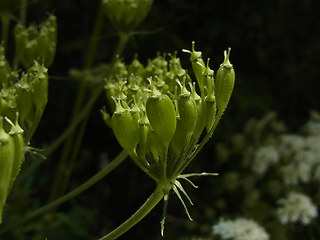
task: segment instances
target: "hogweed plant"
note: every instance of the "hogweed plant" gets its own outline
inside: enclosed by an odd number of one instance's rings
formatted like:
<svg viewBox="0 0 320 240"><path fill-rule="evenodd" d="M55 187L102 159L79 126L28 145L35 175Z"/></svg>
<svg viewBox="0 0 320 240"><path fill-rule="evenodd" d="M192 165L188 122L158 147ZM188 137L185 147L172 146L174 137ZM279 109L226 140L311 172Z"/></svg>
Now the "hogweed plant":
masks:
<svg viewBox="0 0 320 240"><path fill-rule="evenodd" d="M229 102L235 82L235 73L230 60L230 48L224 52L224 60L215 74L211 68L209 59L204 62L201 51L196 51L194 41L191 50L182 50L184 57L189 54L193 75L183 68L176 54L161 54L144 65L136 58L128 65L120 58L127 42L136 29L147 16L153 3L153 0L102 0L91 39L99 39L103 17L107 16L119 35L119 40L110 63L92 66L97 47L97 41L92 40L88 50L86 63L83 70L72 69L70 76L81 81L70 125L66 129L51 145L45 149L43 155L48 157L63 143L64 147L50 194L50 203L30 213L16 221L0 229L0 235L50 211L52 215L57 207L84 191L113 170L129 155L135 164L147 175L155 181L156 187L152 194L135 214L113 231L100 239L115 239L127 231L142 219L163 199L164 204L160 230L163 237L168 202L170 193L174 192L183 205L188 217L192 220L183 197L193 204L182 184L183 180L195 187L190 178L196 176L215 176L217 173L195 173L185 174L184 170L197 155L213 134ZM52 64L56 50L57 32L56 16L50 15L38 28L34 25L26 28L26 0L20 0L21 6L20 20L12 30L15 47L15 53L11 65L6 57L10 22L14 15L13 1L1 1L0 13L3 27L0 51L0 224L3 219L6 200L25 158L25 154L31 149L30 142L40 121L48 100L48 67ZM110 112L102 111L103 118L124 150L110 164L84 183L67 194L63 195L69 180L71 172L79 151L90 110L99 96L105 90ZM46 219L42 225L49 225ZM60 171L65 168L70 171Z"/></svg>

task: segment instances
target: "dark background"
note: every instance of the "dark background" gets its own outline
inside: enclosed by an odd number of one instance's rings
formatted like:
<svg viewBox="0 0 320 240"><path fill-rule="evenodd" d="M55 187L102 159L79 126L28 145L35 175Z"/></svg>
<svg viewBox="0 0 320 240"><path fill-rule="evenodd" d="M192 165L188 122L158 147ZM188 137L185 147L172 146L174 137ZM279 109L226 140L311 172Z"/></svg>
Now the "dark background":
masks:
<svg viewBox="0 0 320 240"><path fill-rule="evenodd" d="M226 141L235 133L241 130L248 119L261 116L271 110L276 111L289 127L294 130L307 120L311 109L320 110L319 89L320 43L319 1L315 0L290 1L286 0L257 1L253 0L241 1L197 1L155 0L154 5L147 19L137 30L138 34L130 40L124 54L124 61L131 62L136 52L143 63L156 56L157 52L170 52L177 51L186 69L191 67L187 55L181 52L182 48L190 49L192 40L196 42L196 49L202 51L204 58L210 57L211 68L217 70L223 59L223 50L232 47L230 60L236 70L236 82L233 95L228 108L214 136L197 158L185 172L217 172L213 156L215 144L219 141ZM99 1L78 0L74 1L35 0L29 2L28 23L40 23L50 11L58 17L58 41L56 58L49 70L50 79L49 102L32 144L38 147L42 147L54 140L68 124L78 83L68 77L68 71L72 68L82 69L96 13L99 6ZM47 239L96 239L115 227L131 215L145 200L151 193L155 184L128 159L100 182L82 194L59 208L68 221L56 220ZM99 110L107 103L102 95L92 111L79 158L68 188L70 190L84 182L121 151L110 130L105 126ZM178 199L172 194L169 204L165 239L174 239L210 231L209 226L217 219L210 219L209 206L215 199L210 198L210 191L214 190L215 179L196 179L199 189L186 188L194 201L195 205L188 208L195 221L190 223ZM57 152L41 166L35 174L33 182L37 193L33 196L34 206L40 206L45 203L52 179L52 173L57 165L60 156ZM120 239L160 239L160 222L162 207L160 203L147 217ZM117 38L114 30L106 17L95 64L110 61Z"/></svg>

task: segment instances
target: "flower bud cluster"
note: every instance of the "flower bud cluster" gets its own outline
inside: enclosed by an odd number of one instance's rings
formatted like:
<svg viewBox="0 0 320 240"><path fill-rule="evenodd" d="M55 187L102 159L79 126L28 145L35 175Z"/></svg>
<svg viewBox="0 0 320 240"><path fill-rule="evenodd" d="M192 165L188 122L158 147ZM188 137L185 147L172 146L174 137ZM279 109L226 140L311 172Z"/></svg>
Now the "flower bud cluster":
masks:
<svg viewBox="0 0 320 240"><path fill-rule="evenodd" d="M191 161L197 153L197 145L202 135L211 136L230 98L234 82L234 71L229 61L230 50L225 56L225 60L219 69L215 81L213 71L209 67L209 60L205 66L201 57L201 52L195 52L193 43L193 50L187 52L191 53L191 61L200 91L200 96L197 92L197 87L187 72L180 64L180 59L175 55L159 55L144 66L135 58L129 65L125 65L119 58L115 64L111 76L107 81L105 86L108 100L113 112L112 118L108 118L108 114L104 112L104 118L112 128L119 143L128 153L137 165L157 182L173 182Z"/></svg>
<svg viewBox="0 0 320 240"><path fill-rule="evenodd" d="M148 14L153 3L153 0L103 0L103 7L106 14L116 29L121 32L129 32L133 30L138 27Z"/></svg>
<svg viewBox="0 0 320 240"><path fill-rule="evenodd" d="M17 24L14 30L15 43L16 47L16 51L18 55L19 60L25 68L29 68L33 65L35 60L47 67L48 67L52 64L55 54L56 50L57 32L57 26L56 17L53 15L49 15L48 19L42 24L38 30L36 26L30 26L29 28L25 28L22 24Z"/></svg>
<svg viewBox="0 0 320 240"><path fill-rule="evenodd" d="M45 108L47 102L48 88L48 74L46 68L36 62L28 70L19 77L17 72L11 70L11 68L4 56L4 50L3 46L0 46L0 117L7 117L15 122L17 113L19 113L19 124L24 130L24 137L27 143L29 142L39 122ZM4 122L5 127L8 127L8 123Z"/></svg>

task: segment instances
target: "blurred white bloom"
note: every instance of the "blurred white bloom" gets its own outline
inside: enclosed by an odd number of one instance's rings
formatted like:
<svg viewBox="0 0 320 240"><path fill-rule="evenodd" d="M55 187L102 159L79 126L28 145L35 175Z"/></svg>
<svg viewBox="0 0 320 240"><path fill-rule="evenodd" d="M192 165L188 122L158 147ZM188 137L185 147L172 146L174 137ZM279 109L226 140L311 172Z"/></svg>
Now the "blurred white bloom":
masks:
<svg viewBox="0 0 320 240"><path fill-rule="evenodd" d="M217 224L213 226L213 233L220 236L222 239L243 240L268 240L269 236L264 229L260 226L254 221L242 218L240 218L233 221L226 221L222 220Z"/></svg>
<svg viewBox="0 0 320 240"><path fill-rule="evenodd" d="M309 197L303 194L299 193L291 192L287 198L285 199L281 199L277 202L282 206L277 209L277 214L279 219L282 224L286 224L292 222L300 222L304 224L304 225L308 225L312 220L318 216L317 209L317 208L311 201Z"/></svg>
<svg viewBox="0 0 320 240"><path fill-rule="evenodd" d="M314 171L320 164L320 150L317 148L320 148L320 145L316 147L310 144L310 141L306 141L310 138L305 138L306 146L309 146L303 150L297 151L292 157L292 162L282 168L283 178L286 184L293 185L300 183L298 182L307 183L312 179L312 175Z"/></svg>
<svg viewBox="0 0 320 240"><path fill-rule="evenodd" d="M282 167L282 174L284 181L286 185L295 185L299 183L299 182L306 183L310 181L311 177L312 167L309 163L301 161L302 162L294 162L286 166Z"/></svg>
<svg viewBox="0 0 320 240"><path fill-rule="evenodd" d="M283 156L287 157L294 153L299 151L305 148L306 145L305 138L301 136L292 134L285 134L287 135L282 135L280 138L281 141L279 146L279 150L282 154Z"/></svg>
<svg viewBox="0 0 320 240"><path fill-rule="evenodd" d="M252 165L252 170L257 173L260 174L264 174L269 167L271 165L278 162L280 157L278 152L275 146L264 146L260 148L259 148L257 152L255 154L254 159Z"/></svg>

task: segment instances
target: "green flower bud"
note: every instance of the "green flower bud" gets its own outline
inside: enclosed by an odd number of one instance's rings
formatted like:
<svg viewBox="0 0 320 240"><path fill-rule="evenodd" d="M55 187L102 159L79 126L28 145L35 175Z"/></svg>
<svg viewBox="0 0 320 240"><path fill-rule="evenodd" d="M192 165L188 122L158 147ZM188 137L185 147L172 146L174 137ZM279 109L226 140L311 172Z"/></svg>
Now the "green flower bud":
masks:
<svg viewBox="0 0 320 240"><path fill-rule="evenodd" d="M2 221L2 213L5 202L10 188L11 178L12 166L14 161L15 155L15 146L14 139L4 130L3 121L3 117L0 117L0 224Z"/></svg>
<svg viewBox="0 0 320 240"><path fill-rule="evenodd" d="M144 69L144 67L138 60L136 56L133 61L131 63L128 68L129 73L132 73L138 75L143 75Z"/></svg>
<svg viewBox="0 0 320 240"><path fill-rule="evenodd" d="M231 49L229 47L228 52L229 53L224 52L225 56L224 62L221 64L219 69L218 70L216 75L215 90L216 101L219 113L222 114L226 107L230 99L233 90L235 79L235 72L229 60L230 52Z"/></svg>
<svg viewBox="0 0 320 240"><path fill-rule="evenodd" d="M161 140L164 145L168 145L174 134L176 127L176 114L174 106L172 100L168 96L163 94L158 95L149 97L146 103L146 110L148 118L152 127L156 134Z"/></svg>
<svg viewBox="0 0 320 240"><path fill-rule="evenodd" d="M129 153L127 154L132 154L135 150L136 146L138 142L138 128L137 123L132 117L130 110L126 109L124 109L121 105L120 101L116 101L116 109L112 117L112 126L115 136L117 139L119 143L123 148L125 150Z"/></svg>

